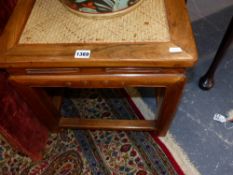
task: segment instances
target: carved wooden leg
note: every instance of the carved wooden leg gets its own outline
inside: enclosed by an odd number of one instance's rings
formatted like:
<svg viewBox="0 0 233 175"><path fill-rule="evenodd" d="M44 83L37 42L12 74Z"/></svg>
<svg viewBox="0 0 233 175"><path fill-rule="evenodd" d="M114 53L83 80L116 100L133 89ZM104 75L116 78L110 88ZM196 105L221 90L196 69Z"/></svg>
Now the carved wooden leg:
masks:
<svg viewBox="0 0 233 175"><path fill-rule="evenodd" d="M214 75L219 64L222 60L227 49L229 47L233 40L233 17L232 17L229 25L222 41L217 52L211 65L205 75L200 78L199 83L199 87L204 90L208 90L212 88L214 85Z"/></svg>
<svg viewBox="0 0 233 175"><path fill-rule="evenodd" d="M59 115L59 114L55 107L52 103L51 100L46 93L42 88L34 88L23 85L18 84L13 82L11 82L12 85L18 93L25 101L27 104L37 117L40 122L46 126L49 130L53 132L58 131Z"/></svg>
<svg viewBox="0 0 233 175"><path fill-rule="evenodd" d="M159 100L160 102L160 104L158 104L159 109L158 110L159 119L158 120L158 135L161 136L165 136L174 117L182 94L186 79L185 80L185 76L175 83L169 85L161 91L159 92L164 94L159 97L163 96L163 98Z"/></svg>

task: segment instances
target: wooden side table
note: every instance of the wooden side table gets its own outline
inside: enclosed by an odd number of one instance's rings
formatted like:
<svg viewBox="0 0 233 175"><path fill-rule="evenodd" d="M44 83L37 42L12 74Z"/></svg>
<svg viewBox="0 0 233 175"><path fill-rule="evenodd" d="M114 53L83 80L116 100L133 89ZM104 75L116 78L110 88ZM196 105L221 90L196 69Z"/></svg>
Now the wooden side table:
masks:
<svg viewBox="0 0 233 175"><path fill-rule="evenodd" d="M161 136L165 135L175 114L178 103L185 83L186 77L185 73L187 68L193 66L197 60L197 55L196 48L184 0L145 0L138 8L124 16L108 19L97 20L79 17L69 12L62 6L58 0L42 1L44 0L19 0L11 18L0 40L0 67L5 69L9 74L9 79L23 97L28 103L35 114L50 130L55 130L60 127L100 129L154 130L157 134ZM153 121L141 120L91 120L85 119L60 117L58 111L44 91L44 87L96 88L152 87L157 89L156 97L159 108L157 114L159 118ZM89 58L75 58L75 54L77 50L86 50L90 52ZM83 56L88 57L85 51Z"/></svg>

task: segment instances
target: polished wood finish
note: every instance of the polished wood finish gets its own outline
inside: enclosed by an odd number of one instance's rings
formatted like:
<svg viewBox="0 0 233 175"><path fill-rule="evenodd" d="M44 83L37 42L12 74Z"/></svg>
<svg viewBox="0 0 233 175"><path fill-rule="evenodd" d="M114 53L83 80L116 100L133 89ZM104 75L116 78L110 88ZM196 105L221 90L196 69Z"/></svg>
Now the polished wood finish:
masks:
<svg viewBox="0 0 233 175"><path fill-rule="evenodd" d="M200 78L199 83L199 87L204 90L210 90L214 85L214 75L225 54L230 45L233 43L233 15L226 31L218 49L213 61L210 66L206 73Z"/></svg>
<svg viewBox="0 0 233 175"><path fill-rule="evenodd" d="M89 44L61 44L55 45L51 44L45 45L29 45L17 46L16 48L12 48L9 53L2 56L2 58L7 61L1 63L3 67L69 67L102 67L100 66L109 67L149 67L153 66L160 67L192 67L196 63L196 59L191 55L184 51L180 53L173 54L169 53L169 48L178 46L170 42L166 43L159 43L137 44L95 44L97 45ZM74 59L74 54L76 50L84 50L82 49L92 50L92 58L87 60L88 59ZM181 59L176 59L178 57Z"/></svg>
<svg viewBox="0 0 233 175"><path fill-rule="evenodd" d="M197 59L196 48L193 37L190 23L187 15L187 11L183 0L174 1L170 0L165 0L166 7L169 26L170 31L171 41L165 42L142 43L121 43L117 44L111 43L85 44L81 43L71 44L21 44L17 43L20 37L21 32L29 15L34 2L34 0L19 0L16 10L11 17L4 33L0 40L0 43L2 43L0 52L2 52L0 65L5 68L14 67L98 67L102 66L107 67L152 67L191 67L196 63ZM74 54L76 50L81 50L86 49L92 51L91 59L86 60L74 59ZM172 47L180 47L183 51L179 53L170 53L168 49Z"/></svg>
<svg viewBox="0 0 233 175"><path fill-rule="evenodd" d="M196 63L197 59L197 50L196 46L193 41L194 41L194 38L189 18L187 14L187 10L185 2L183 0L179 1L169 0L165 0L166 7L168 19L169 29L170 29L171 41L178 47L182 48L183 52L184 52L191 56L193 63Z"/></svg>
<svg viewBox="0 0 233 175"><path fill-rule="evenodd" d="M20 84L28 86L47 87L69 87L86 88L90 87L95 88L102 88L109 87L107 88L133 87L162 87L170 85L175 83L181 79L185 76L182 74L127 74L121 73L123 74L97 75L90 74L86 75L68 75L70 76L64 75L55 76L49 75L36 75L32 76L24 75L11 75L10 80Z"/></svg>
<svg viewBox="0 0 233 175"><path fill-rule="evenodd" d="M17 88L19 92L31 106L31 108L41 121L51 130L55 130L59 127L74 127L94 129L112 129L155 130L158 135L165 136L175 114L176 108L182 92L186 77L185 73L187 67L191 67L197 62L197 53L192 31L184 1L182 0L165 0L167 18L171 40L167 42L150 42L130 43L100 43L96 44L90 43L56 44L23 44L19 43L20 35L29 16L35 0L19 0L16 8L0 40L0 68L4 68L9 74L9 79ZM157 99L159 103L158 120L154 121L133 120L127 121L85 120L75 119L59 118L57 109L60 103L60 97L55 100L56 106L52 105L52 100L43 92L42 87L59 87L82 88L114 88L137 87L151 87L158 88ZM76 50L83 50L91 50L91 59L74 59L74 54ZM170 48L178 48L182 51L174 53L169 51Z"/></svg>
<svg viewBox="0 0 233 175"><path fill-rule="evenodd" d="M62 117L60 120L59 126L67 128L71 128L90 129L96 129L115 130L120 130L125 129L123 130L146 131L157 131L157 123L156 121L138 120L117 120L97 119L79 119L78 117L74 117L70 118Z"/></svg>
<svg viewBox="0 0 233 175"><path fill-rule="evenodd" d="M163 90L162 100L159 101L160 104L158 104L159 107L158 112L158 116L160 116L158 120L158 129L159 133L157 133L161 136L165 136L173 119L175 115L176 109L183 91L184 86L186 80L184 76L177 81L176 82L171 84L164 89Z"/></svg>
<svg viewBox="0 0 233 175"><path fill-rule="evenodd" d="M25 24L31 11L34 4L35 0L18 0L14 10L5 28L0 40L0 53L4 53L9 52L10 49L16 47L17 43L22 32ZM3 59L1 55L0 60L1 60ZM0 63L1 66L2 60ZM5 61L7 60L3 60L3 62Z"/></svg>

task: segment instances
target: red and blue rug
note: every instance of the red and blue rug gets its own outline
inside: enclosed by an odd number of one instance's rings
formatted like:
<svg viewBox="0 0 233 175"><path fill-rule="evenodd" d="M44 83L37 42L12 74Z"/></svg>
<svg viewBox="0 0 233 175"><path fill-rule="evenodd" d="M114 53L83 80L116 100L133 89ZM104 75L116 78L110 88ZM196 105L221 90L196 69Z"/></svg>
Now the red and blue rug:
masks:
<svg viewBox="0 0 233 175"><path fill-rule="evenodd" d="M44 152L43 160L38 162L32 162L31 159L13 150L9 144L4 139L0 138L0 174L3 175L87 175L180 175L184 174L163 143L152 133L147 132L119 131L85 130L75 130L65 129L57 134L51 134ZM77 90L69 90L66 94L62 111L66 116L81 116L87 118L134 119L143 117L126 93L122 90L116 89L81 89Z"/></svg>

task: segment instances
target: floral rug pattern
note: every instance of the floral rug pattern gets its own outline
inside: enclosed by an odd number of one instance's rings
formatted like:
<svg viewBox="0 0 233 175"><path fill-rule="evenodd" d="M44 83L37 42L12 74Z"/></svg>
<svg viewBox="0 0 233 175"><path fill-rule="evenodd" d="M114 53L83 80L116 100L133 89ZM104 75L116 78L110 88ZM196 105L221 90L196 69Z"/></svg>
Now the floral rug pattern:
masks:
<svg viewBox="0 0 233 175"><path fill-rule="evenodd" d="M183 174L179 167L162 148L161 144L158 139L154 139L151 133L145 132L122 131L82 130L77 130L63 129L59 134L51 134L45 148L43 160L36 162L32 162L31 159L13 150L7 142L2 138L0 138L0 175L45 175L49 174L54 175L170 175ZM70 117L75 116L79 116L93 118L123 118L134 119L139 117L138 111L135 111L122 90L84 89L78 90L69 90L64 101L62 112L65 115Z"/></svg>

